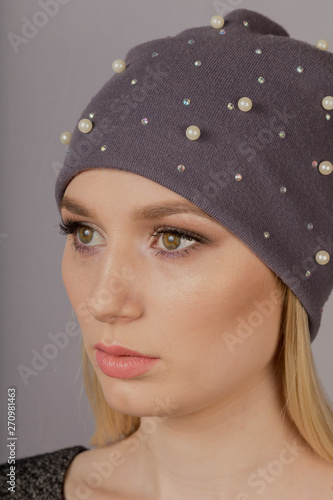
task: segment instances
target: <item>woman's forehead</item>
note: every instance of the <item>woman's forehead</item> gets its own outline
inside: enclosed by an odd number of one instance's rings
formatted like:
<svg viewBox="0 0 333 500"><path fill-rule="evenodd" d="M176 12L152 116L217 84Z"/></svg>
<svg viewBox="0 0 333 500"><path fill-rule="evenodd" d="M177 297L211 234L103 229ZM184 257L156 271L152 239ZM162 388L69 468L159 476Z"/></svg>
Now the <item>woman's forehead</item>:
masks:
<svg viewBox="0 0 333 500"><path fill-rule="evenodd" d="M184 197L165 187L151 180L139 175L129 172L116 169L97 169L93 169L81 172L71 181L66 190L60 206L65 207L74 204L76 200L82 202L88 202L105 196L105 201L111 204L120 201L135 201L135 207L133 211L133 219L138 220L143 218L147 219L165 215L170 215L180 213L191 213L221 225L216 220L199 207ZM112 196L110 199L108 193Z"/></svg>

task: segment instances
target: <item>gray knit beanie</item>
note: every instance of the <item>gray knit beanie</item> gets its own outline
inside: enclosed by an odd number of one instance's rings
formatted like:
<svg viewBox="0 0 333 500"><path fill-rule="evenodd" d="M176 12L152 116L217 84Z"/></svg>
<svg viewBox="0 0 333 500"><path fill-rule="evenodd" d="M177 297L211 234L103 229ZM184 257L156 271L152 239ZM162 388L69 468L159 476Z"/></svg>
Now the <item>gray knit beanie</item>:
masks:
<svg viewBox="0 0 333 500"><path fill-rule="evenodd" d="M111 65L115 73L84 109L73 134L66 132L61 135L62 143L69 144L63 168L58 175L55 192L58 209L68 183L80 172L94 168L116 168L141 175L183 196L213 217L241 240L292 289L308 312L311 341L315 338L320 325L323 306L331 292L333 284L333 214L332 210L333 188L333 53L327 51L327 41L321 40L314 45L290 38L284 28L259 13L244 9L236 9L225 17L213 16L209 25L187 29L175 36L148 41L130 49L124 60L118 59Z"/></svg>

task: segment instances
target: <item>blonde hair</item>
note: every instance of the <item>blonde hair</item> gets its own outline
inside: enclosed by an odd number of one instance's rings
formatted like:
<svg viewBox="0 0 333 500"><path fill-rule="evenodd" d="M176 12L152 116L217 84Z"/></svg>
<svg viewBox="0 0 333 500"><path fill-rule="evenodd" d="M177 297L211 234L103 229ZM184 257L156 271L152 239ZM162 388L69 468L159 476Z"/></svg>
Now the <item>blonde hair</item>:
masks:
<svg viewBox="0 0 333 500"><path fill-rule="evenodd" d="M277 368L281 376L285 406L285 410L300 433L316 453L329 462L333 464L333 412L317 375L311 348L307 313L299 300L291 290L277 277L284 298L281 321L281 342L278 355ZM84 386L94 414L96 427L95 432L89 441L92 446L102 447L112 442L118 441L130 435L140 427L140 417L125 415L111 408L106 401L99 381L87 355L84 345L82 345L82 359Z"/></svg>
<svg viewBox="0 0 333 500"><path fill-rule="evenodd" d="M333 465L333 411L317 374L311 347L308 323L308 315L300 301L290 289L287 287L282 318L282 345L279 360L279 367L282 379L285 406L291 420L296 426L299 432L317 454Z"/></svg>

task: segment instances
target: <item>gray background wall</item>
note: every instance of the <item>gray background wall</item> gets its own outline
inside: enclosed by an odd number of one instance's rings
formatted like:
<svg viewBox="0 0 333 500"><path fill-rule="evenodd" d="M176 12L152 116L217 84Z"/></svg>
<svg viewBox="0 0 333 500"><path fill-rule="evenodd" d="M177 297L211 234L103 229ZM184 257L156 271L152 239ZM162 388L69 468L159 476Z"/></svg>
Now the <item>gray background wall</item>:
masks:
<svg viewBox="0 0 333 500"><path fill-rule="evenodd" d="M205 0L128 0L124 2L111 0L0 0L1 66L0 96L1 134L0 256L2 261L1 274L1 358L0 362L1 430L0 463L7 460L6 403L8 387L16 387L17 423L17 458L79 444L89 446L88 440L93 431L93 418L82 385L80 362L81 337L75 330L76 321L62 282L60 266L65 239L58 232L59 218L53 194L56 176L65 154L65 147L59 142L61 131L74 129L77 118L88 101L113 74L111 66L114 59L123 58L132 46L148 40L176 34L189 27L209 24L210 17L217 13L224 15L235 8L245 8L258 11L283 25L292 37L314 44L322 37L329 41L329 49L333 52L333 0L281 0L277 2L260 0L228 0L217 2ZM333 295L325 305L321 330L313 346L318 371L329 396L333 401ZM18 43L15 51L7 35L11 32L21 36L26 19L40 25L35 32L28 30L26 43ZM44 350L49 358L43 365L41 359L34 375L27 374L24 384L20 364L31 369L34 356ZM53 335L63 331L62 342L68 342L65 347L45 347L55 343ZM54 15L41 15L42 5L52 4Z"/></svg>

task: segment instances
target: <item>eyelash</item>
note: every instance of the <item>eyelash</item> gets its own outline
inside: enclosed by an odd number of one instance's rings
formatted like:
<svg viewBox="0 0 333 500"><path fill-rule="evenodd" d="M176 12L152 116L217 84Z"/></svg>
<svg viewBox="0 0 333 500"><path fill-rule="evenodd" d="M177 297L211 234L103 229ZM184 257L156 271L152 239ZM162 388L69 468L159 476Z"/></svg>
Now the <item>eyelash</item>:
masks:
<svg viewBox="0 0 333 500"><path fill-rule="evenodd" d="M78 243L76 238L76 233L78 229L84 227L96 231L94 228L87 224L71 219L65 219L59 225L60 229L60 233L68 236L73 234L72 244L75 250L83 254L86 253L91 253L89 246ZM197 234L192 232L171 227L154 228L154 233L148 233L153 237L158 237L159 235L169 233L184 239L197 241L200 244L204 243L205 238L204 238ZM188 255L190 250L198 250L198 245L192 246L179 251L165 251L160 249L156 249L155 255L160 256L163 258L173 258L184 257Z"/></svg>

